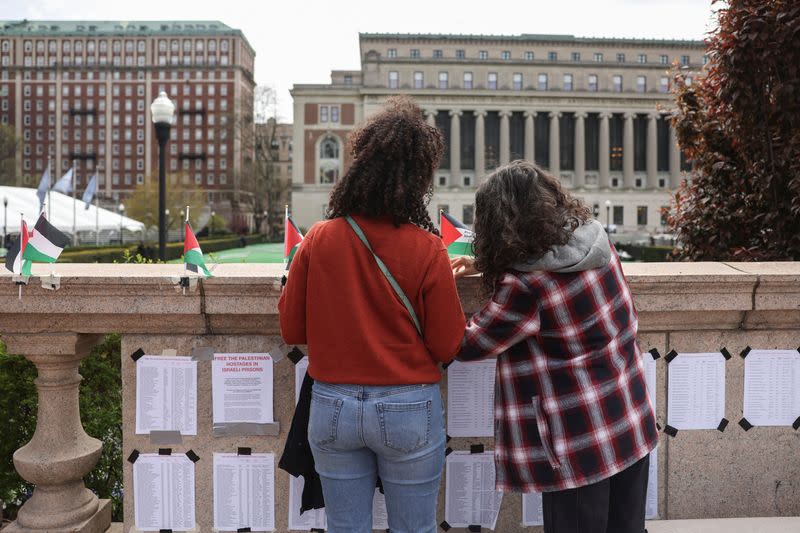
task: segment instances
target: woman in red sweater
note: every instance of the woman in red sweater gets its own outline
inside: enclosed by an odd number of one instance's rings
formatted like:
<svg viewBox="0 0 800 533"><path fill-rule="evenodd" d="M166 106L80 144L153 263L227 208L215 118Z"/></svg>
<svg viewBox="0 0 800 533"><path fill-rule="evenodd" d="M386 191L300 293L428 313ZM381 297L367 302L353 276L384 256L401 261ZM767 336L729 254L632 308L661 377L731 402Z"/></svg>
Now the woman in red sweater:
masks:
<svg viewBox="0 0 800 533"><path fill-rule="evenodd" d="M409 98L392 98L385 108L349 137L352 165L331 193L328 220L312 226L295 256L279 304L281 332L287 344L308 344L309 373L314 379L308 437L322 484L330 533L372 532L372 501L378 474L383 482L390 530L395 533L433 533L436 529L436 504L444 456L445 439L439 365L453 360L464 333L465 322L445 247L427 213L434 172L442 156L443 142L440 132L426 123L421 111Z"/></svg>

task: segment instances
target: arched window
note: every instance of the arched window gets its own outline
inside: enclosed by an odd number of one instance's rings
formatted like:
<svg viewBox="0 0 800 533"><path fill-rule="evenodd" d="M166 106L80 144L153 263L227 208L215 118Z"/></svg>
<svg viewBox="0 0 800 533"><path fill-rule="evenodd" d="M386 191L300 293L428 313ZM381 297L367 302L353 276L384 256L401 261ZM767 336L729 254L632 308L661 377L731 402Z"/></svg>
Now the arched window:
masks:
<svg viewBox="0 0 800 533"><path fill-rule="evenodd" d="M319 182L322 184L333 184L338 180L340 171L340 143L334 136L327 136L320 141L319 148L319 161L318 168Z"/></svg>

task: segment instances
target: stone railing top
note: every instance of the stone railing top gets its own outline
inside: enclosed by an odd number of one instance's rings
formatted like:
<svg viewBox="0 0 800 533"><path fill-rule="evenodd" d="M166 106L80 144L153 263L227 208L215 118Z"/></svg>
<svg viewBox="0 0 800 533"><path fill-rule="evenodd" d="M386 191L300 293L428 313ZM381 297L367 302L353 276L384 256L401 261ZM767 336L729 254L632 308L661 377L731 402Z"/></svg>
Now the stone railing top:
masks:
<svg viewBox="0 0 800 533"><path fill-rule="evenodd" d="M191 273L192 285L184 291L177 285L180 277L188 275L183 265L91 264L36 264L28 285L23 287L21 302L17 297L18 289L7 270L0 274L0 332L60 332L101 333L105 332L192 333L274 333L277 304L284 268L282 264L221 264L213 267L213 278L203 279ZM623 267L641 314L657 313L780 311L800 314L800 263L724 263L702 262L698 263L628 263ZM478 292L478 280L475 276L458 282L464 309L468 313L474 312L486 298ZM43 288L43 281L54 272L58 289Z"/></svg>

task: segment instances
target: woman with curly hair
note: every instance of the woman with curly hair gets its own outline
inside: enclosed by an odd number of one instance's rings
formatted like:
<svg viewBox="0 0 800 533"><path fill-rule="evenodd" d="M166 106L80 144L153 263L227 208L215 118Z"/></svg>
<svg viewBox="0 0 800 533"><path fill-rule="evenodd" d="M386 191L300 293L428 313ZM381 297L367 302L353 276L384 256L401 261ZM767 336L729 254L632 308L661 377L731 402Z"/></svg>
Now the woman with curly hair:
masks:
<svg viewBox="0 0 800 533"><path fill-rule="evenodd" d="M517 160L491 174L476 192L475 258L458 258L452 262L457 277L482 272L484 289L493 295L487 305L470 319L458 358L464 361L497 356L495 408L495 444L496 486L499 491L542 492L545 533L643 533L649 453L657 444L655 417L646 389L642 356L637 345L637 314L617 255L600 223L592 219L586 206L563 189L557 179L530 163Z"/></svg>
<svg viewBox="0 0 800 533"><path fill-rule="evenodd" d="M436 529L437 496L444 459L445 438L442 402L438 385L441 375L438 364L453 360L464 333L465 321L445 247L427 212L434 172L442 156L443 142L440 132L425 122L422 112L409 98L395 98L349 137L352 165L330 194L329 220L313 225L294 257L279 305L281 332L287 344L308 344L309 373L314 379L307 438L322 485L330 533L372 532L372 502L378 474L384 487L390 531L397 533L433 533Z"/></svg>

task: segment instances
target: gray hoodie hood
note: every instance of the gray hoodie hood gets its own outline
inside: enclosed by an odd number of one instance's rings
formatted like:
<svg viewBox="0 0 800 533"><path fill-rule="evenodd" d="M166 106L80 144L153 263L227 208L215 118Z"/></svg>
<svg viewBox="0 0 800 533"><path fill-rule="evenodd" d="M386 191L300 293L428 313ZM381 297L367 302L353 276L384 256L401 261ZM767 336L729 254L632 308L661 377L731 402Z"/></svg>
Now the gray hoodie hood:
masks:
<svg viewBox="0 0 800 533"><path fill-rule="evenodd" d="M538 259L525 261L511 265L514 269L525 272L540 271L563 273L578 272L606 266L611 258L611 249L607 233L601 223L596 220L592 220L575 229L567 244L553 247L548 252Z"/></svg>

